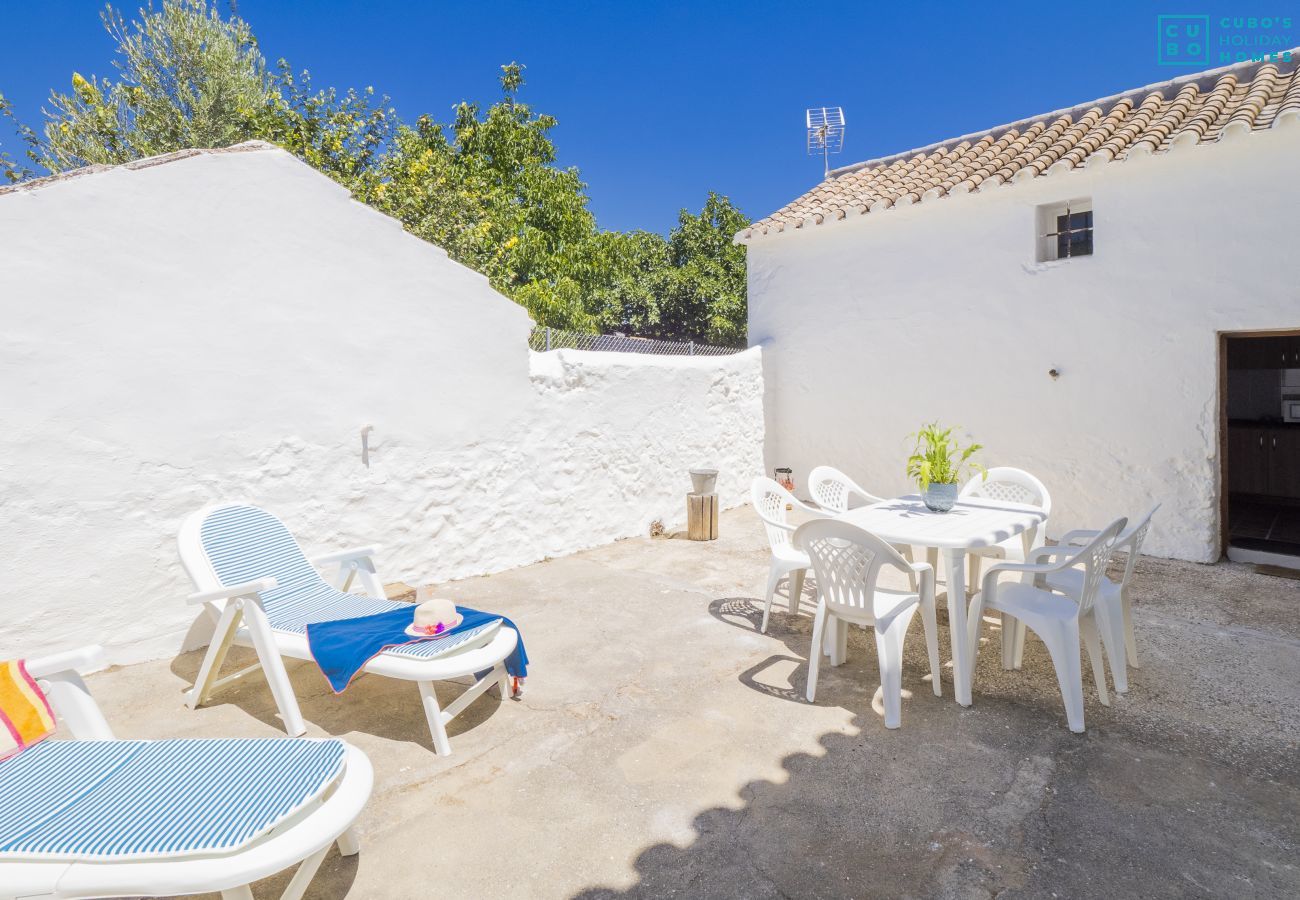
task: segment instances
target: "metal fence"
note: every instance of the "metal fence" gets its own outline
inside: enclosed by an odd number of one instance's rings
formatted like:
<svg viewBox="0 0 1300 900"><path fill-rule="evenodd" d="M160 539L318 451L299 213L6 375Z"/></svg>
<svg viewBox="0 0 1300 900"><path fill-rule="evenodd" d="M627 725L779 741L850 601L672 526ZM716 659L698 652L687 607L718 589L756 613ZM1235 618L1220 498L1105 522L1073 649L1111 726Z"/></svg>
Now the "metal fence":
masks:
<svg viewBox="0 0 1300 900"><path fill-rule="evenodd" d="M530 334L529 345L532 350L541 352L559 349L570 349L667 355L716 356L737 353L746 348L717 346L688 341L670 341L617 335L604 335L569 331L538 326Z"/></svg>

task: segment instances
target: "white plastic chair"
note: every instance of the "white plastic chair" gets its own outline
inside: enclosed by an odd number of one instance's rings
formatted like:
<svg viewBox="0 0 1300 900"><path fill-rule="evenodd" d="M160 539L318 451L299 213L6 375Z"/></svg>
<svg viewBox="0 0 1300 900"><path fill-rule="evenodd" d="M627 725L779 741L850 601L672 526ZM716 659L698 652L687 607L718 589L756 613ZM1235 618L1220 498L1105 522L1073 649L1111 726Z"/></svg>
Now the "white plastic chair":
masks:
<svg viewBox="0 0 1300 900"><path fill-rule="evenodd" d="M832 667L845 662L847 646L847 622L871 627L875 633L887 729L900 727L902 656L907 629L918 607L921 611L930 664L932 688L935 696L941 696L940 668L933 568L928 564L910 564L890 545L857 525L833 519L822 519L804 523L795 532L793 542L807 553L816 577L818 601L813 630L806 695L809 702L814 702L823 644L829 640ZM876 584L881 567L890 566L918 579L920 591L881 588Z"/></svg>
<svg viewBox="0 0 1300 900"><path fill-rule="evenodd" d="M1139 667L1131 610L1130 587L1135 564L1155 513L1159 508L1159 503L1134 524L1127 527L1116 539L1113 553L1126 553L1124 572L1118 585L1107 576L1100 582L1095 602L1102 641L1109 661L1116 692L1123 693L1128 691L1127 666ZM1083 589L1083 573L1076 569L1068 569L1048 576L1046 580L1049 587L1077 600ZM1096 530L1075 530L1064 535L1057 547L1035 550L1031 555L1035 562L1086 543L1098 535ZM1023 651L1023 634L1017 636L1015 663L1018 668Z"/></svg>
<svg viewBox="0 0 1300 900"><path fill-rule="evenodd" d="M751 483L751 503L765 526L771 552L769 571L765 592L765 607L760 631L766 633L776 588L782 577L789 576L789 609L792 614L797 613L805 573L810 564L807 555L793 546L791 539L796 527L788 521L787 505L820 518L826 514L806 505L777 482L767 477L758 476Z"/></svg>
<svg viewBox="0 0 1300 900"><path fill-rule="evenodd" d="M958 494L960 498L975 498L1016 503L1039 507L1045 516L1043 525L989 547L975 548L969 552L969 567L968 584L975 585L979 583L982 556L1018 562L1026 562L1031 548L1044 544L1046 520L1051 511L1051 497L1046 487L1038 478L1023 470L1010 467L995 467L987 471L987 477L976 476L967 481Z"/></svg>
<svg viewBox="0 0 1300 900"><path fill-rule="evenodd" d="M1094 602L1117 537L1127 522L1122 517L1098 532L1086 546L1041 548L1037 553L1045 556L1060 555L1066 557L1054 563L997 563L985 574L981 590L972 600L970 620L978 624L985 609L1000 611L1002 623L1002 664L1005 669L1013 668L1017 624L1022 623L1039 636L1049 651L1060 685L1070 730L1077 733L1085 731L1082 687L1081 644L1087 650L1101 704L1109 706ZM1074 567L1082 567L1082 586L1077 600L1052 591L1045 579ZM1035 575L1033 584L999 582L1003 573L1030 574ZM979 627L971 629L972 659L978 651Z"/></svg>
<svg viewBox="0 0 1300 900"><path fill-rule="evenodd" d="M313 660L306 637L306 624L386 612L407 604L387 600L373 561L376 548L366 547L325 555L309 561L288 529L269 512L243 504L218 502L196 511L183 522L178 539L181 560L197 591L187 601L204 606L216 628L186 705L196 709L214 689L260 669L266 677L289 736L302 735L306 728L282 658ZM511 695L510 679L503 661L514 651L518 638L513 628L484 626L481 635L470 637L446 655L437 641L423 641L392 647L369 660L361 671L417 683L436 753L446 757L451 751L445 725L495 683L503 701ZM217 677L232 642L254 647L259 663L223 678ZM473 675L476 681L443 710L439 707L433 682ZM339 586L327 584L316 570L317 566L338 566ZM357 579L367 595L346 593Z"/></svg>
<svg viewBox="0 0 1300 900"><path fill-rule="evenodd" d="M836 515L846 512L855 497L865 504L881 503L885 499L872 494L864 489L844 473L836 468L824 465L813 468L808 481L809 491L813 501L824 511L832 515ZM909 545L892 545L909 563L913 561L913 551Z"/></svg>
<svg viewBox="0 0 1300 900"><path fill-rule="evenodd" d="M808 485L812 500L820 507L830 513L837 514L847 511L855 497L866 504L880 503L884 498L872 494L864 489L843 472L833 467L822 465L814 468L809 476Z"/></svg>
<svg viewBox="0 0 1300 900"><path fill-rule="evenodd" d="M72 740L47 740L0 763L0 806L4 807L0 846L0 898L35 897L167 896L219 892L225 900L252 900L251 884L300 864L281 900L301 899L332 843L345 855L357 854L359 845L353 825L372 792L373 772L365 753L340 740L230 739L117 740L77 671L95 666L101 652L94 647L27 661L28 671L41 687Z"/></svg>

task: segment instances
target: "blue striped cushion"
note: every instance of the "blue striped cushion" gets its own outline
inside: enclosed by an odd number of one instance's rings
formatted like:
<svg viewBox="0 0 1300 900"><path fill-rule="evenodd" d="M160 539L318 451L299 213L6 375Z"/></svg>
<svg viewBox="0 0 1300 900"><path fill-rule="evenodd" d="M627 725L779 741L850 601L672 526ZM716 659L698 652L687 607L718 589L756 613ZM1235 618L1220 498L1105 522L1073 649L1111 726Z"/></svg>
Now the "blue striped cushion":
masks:
<svg viewBox="0 0 1300 900"><path fill-rule="evenodd" d="M47 741L0 764L0 859L99 860L127 861L234 851L265 834L327 788L340 775L346 750L341 741L284 738L138 741Z"/></svg>
<svg viewBox="0 0 1300 900"><path fill-rule="evenodd" d="M307 624L368 616L411 605L400 601L372 598L343 592L326 583L308 560L293 536L280 520L264 510L247 506L229 506L214 511L201 523L200 538L205 552L222 584L228 586L274 576L279 585L261 595L262 603L273 629L305 635ZM486 630L485 626L447 637L391 647L386 653L409 658L429 658L470 643Z"/></svg>
<svg viewBox="0 0 1300 900"><path fill-rule="evenodd" d="M325 582L307 559L289 530L271 514L253 507L234 506L215 510L201 525L201 539L204 549L221 583L228 586L267 577L276 577L279 587L260 595L272 628L302 634L310 623L358 617L388 611L409 604L341 592Z"/></svg>
<svg viewBox="0 0 1300 900"><path fill-rule="evenodd" d="M444 637L420 639L415 643L392 646L384 652L394 655L415 658L426 658L448 653L457 648L473 646L484 634L495 631L503 620L497 619Z"/></svg>

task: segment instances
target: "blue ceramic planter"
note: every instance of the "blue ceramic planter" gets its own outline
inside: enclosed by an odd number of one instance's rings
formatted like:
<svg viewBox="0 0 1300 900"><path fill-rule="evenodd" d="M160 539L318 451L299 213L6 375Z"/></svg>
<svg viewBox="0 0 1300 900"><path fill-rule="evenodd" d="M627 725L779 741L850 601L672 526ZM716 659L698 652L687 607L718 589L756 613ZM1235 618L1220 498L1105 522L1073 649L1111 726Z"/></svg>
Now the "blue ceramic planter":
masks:
<svg viewBox="0 0 1300 900"><path fill-rule="evenodd" d="M959 486L955 484L943 484L931 483L923 495L923 502L928 509L941 513L951 511L957 499Z"/></svg>

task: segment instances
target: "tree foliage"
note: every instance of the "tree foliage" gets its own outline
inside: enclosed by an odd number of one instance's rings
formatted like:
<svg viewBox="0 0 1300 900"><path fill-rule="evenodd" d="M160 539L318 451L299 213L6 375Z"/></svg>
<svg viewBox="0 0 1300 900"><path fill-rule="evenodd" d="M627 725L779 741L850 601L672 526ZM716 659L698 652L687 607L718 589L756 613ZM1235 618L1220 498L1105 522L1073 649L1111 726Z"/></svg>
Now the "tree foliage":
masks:
<svg viewBox="0 0 1300 900"><path fill-rule="evenodd" d="M725 345L744 343L747 314L744 248L733 243L733 236L750 222L725 196L710 192L704 207L698 216L682 209L676 226L666 240L654 233L634 232L619 235L611 270L617 274L609 284L595 293L601 308L600 322L604 330L616 329L651 337L692 340Z"/></svg>
<svg viewBox="0 0 1300 900"><path fill-rule="evenodd" d="M224 18L207 0L162 0L129 22L110 6L101 17L117 48L114 79L73 75L69 93L52 92L40 132L23 129L30 161L52 172L97 163L113 164L190 147L221 147L255 138L278 144L349 188L359 199L400 220L409 231L446 249L452 258L484 274L496 288L525 306L538 324L585 331L618 330L640 335L733 344L743 342L745 330L744 250L731 239L748 221L726 198L711 193L699 216L683 211L668 238L646 231L612 232L598 229L578 169L557 167L552 133L557 121L522 102L523 65L502 66L500 99L488 106L462 101L445 124L426 114L405 125L373 90L315 89L308 72L295 73L284 59L269 68L249 25L233 14ZM11 181L32 175L0 150L0 172Z"/></svg>
<svg viewBox="0 0 1300 900"><path fill-rule="evenodd" d="M32 175L31 170L19 163L4 149L3 144L0 144L0 176L7 182L13 183L24 180ZM0 119L8 119L16 124L20 134L25 135L29 130L17 122L13 115L12 104L0 93Z"/></svg>
<svg viewBox="0 0 1300 900"><path fill-rule="evenodd" d="M341 94L334 88L314 89L310 73L304 70L296 76L287 62L281 58L277 65L270 93L256 120L253 136L276 144L293 153L350 189L362 200L370 200L379 182L378 165L393 136L396 120L395 109L385 107L388 97L376 98L372 86L360 91L351 88Z"/></svg>
<svg viewBox="0 0 1300 900"><path fill-rule="evenodd" d="M502 99L484 111L476 103L462 102L455 108L452 122L445 126L424 115L412 127L400 126L392 146L379 166L380 182L373 201L377 207L402 221L408 230L445 248L455 259L486 275L493 286L527 306L537 320L558 327L590 330L594 323L583 304L585 282L594 274L591 240L596 226L577 170L555 168L556 151L548 133L557 124L550 116L535 114L529 105L518 100L517 93L523 83L522 66L513 63L502 67Z"/></svg>
<svg viewBox="0 0 1300 900"><path fill-rule="evenodd" d="M139 18L129 23L111 6L100 15L105 27L117 46L116 79L72 75L70 93L51 92L42 139L34 144L32 159L52 172L93 164L115 164L184 148L229 146L256 135L258 117L271 99L274 90L249 25L235 17L225 21L204 0L164 0L160 9L141 10Z"/></svg>

